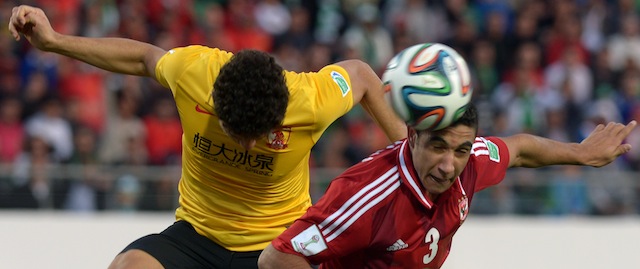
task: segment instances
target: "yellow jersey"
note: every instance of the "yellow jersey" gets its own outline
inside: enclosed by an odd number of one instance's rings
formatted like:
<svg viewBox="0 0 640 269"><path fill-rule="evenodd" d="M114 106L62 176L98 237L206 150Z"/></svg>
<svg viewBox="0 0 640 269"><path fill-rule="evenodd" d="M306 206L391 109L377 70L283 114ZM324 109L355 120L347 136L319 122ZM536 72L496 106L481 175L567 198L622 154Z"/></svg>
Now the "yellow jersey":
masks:
<svg viewBox="0 0 640 269"><path fill-rule="evenodd" d="M234 54L217 49L201 46L189 46L170 50L157 63L155 72L157 80L164 86L170 88L175 100L183 128L182 147L182 170L178 188L180 195L176 219L185 220L192 224L198 233L232 251L254 251L263 249L299 217L303 215L311 204L309 189L309 159L311 149L329 125L354 107L350 79L345 69L335 65L330 65L317 72L300 73L285 71L285 78L290 94L289 101L282 128L274 131L250 150L246 150L223 133L214 110L212 96L213 86L221 68Z"/></svg>

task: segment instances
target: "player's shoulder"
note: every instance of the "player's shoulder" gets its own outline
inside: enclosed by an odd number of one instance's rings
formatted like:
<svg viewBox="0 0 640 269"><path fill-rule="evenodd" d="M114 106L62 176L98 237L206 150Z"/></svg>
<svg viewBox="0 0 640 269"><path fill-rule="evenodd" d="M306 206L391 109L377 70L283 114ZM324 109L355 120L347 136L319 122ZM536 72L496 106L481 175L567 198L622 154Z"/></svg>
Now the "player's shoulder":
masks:
<svg viewBox="0 0 640 269"><path fill-rule="evenodd" d="M233 53L222 50L218 48L209 47L201 45L191 45L187 46L181 47L176 47L168 50L166 54L162 58L174 59L182 61L196 61L199 59L206 61L210 61L212 59L216 59L220 61L225 62L233 56Z"/></svg>
<svg viewBox="0 0 640 269"><path fill-rule="evenodd" d="M500 161L501 157L501 152L507 150L506 144L500 138L491 136L487 137L478 136L475 139L471 152L471 156L477 158L487 158L494 161Z"/></svg>
<svg viewBox="0 0 640 269"><path fill-rule="evenodd" d="M315 71L300 72L288 70L285 73L285 77L292 80L298 78L313 78L313 80L323 80L334 81L338 79L342 79L346 82L349 76L347 71L342 67L338 65L334 64L330 64L325 66L319 70Z"/></svg>
<svg viewBox="0 0 640 269"><path fill-rule="evenodd" d="M398 154L406 139L401 139L390 144L383 148L378 150L371 154L367 157L362 160L361 163L366 163L374 161L377 162L392 162L395 166L395 160ZM385 160L379 160L383 158Z"/></svg>
<svg viewBox="0 0 640 269"><path fill-rule="evenodd" d="M399 148L402 144L402 140L394 143L373 153L369 156L365 158L360 162L347 169L338 179L344 184L353 186L360 185L364 186L376 180L384 180L388 178L392 178L397 176L398 164L398 152Z"/></svg>
<svg viewBox="0 0 640 269"><path fill-rule="evenodd" d="M471 151L469 160L464 171L470 172L475 171L474 174L486 174L490 171L497 172L505 170L508 168L509 156L508 148L503 140L497 137L484 137L478 136L475 140Z"/></svg>

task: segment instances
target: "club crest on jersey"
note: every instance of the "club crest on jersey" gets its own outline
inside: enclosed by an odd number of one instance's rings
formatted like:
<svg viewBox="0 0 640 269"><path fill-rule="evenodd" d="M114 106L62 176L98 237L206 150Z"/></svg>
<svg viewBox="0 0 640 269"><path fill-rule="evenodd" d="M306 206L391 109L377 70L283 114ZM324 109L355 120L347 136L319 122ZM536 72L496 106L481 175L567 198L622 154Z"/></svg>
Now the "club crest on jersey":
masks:
<svg viewBox="0 0 640 269"><path fill-rule="evenodd" d="M458 206L460 219L461 223L465 220L468 214L469 210L469 205L467 196L466 195L464 196L458 200Z"/></svg>
<svg viewBox="0 0 640 269"><path fill-rule="evenodd" d="M286 149L288 147L288 143L290 136L291 132L291 128L289 127L282 127L281 129L273 131L268 135L267 140L267 146L270 148L278 150Z"/></svg>

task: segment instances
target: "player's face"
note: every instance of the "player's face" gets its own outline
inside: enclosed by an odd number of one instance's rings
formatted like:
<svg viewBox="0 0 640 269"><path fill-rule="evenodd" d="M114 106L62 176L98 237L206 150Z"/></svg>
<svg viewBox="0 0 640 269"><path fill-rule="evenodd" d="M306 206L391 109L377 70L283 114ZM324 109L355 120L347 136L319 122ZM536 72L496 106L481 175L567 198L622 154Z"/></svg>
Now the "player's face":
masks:
<svg viewBox="0 0 640 269"><path fill-rule="evenodd" d="M410 135L411 151L414 166L427 195L432 199L438 198L436 197L445 191L454 183L455 179L459 176L469 160L471 150L476 134L474 129L468 126L459 125L434 132L425 131L418 134L414 132Z"/></svg>

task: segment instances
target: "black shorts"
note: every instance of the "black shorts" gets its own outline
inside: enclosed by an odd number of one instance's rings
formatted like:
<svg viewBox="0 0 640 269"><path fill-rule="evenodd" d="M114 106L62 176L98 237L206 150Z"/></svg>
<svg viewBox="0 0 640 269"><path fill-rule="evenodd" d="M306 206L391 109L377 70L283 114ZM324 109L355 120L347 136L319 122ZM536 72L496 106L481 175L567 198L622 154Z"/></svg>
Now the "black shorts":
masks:
<svg viewBox="0 0 640 269"><path fill-rule="evenodd" d="M133 242L125 248L122 252L133 249L143 250L154 257L167 269L183 269L210 268L246 269L257 268L257 261L261 251L241 252L236 252L228 250L196 232L192 225L185 221L178 221L159 234L152 234L141 238Z"/></svg>

